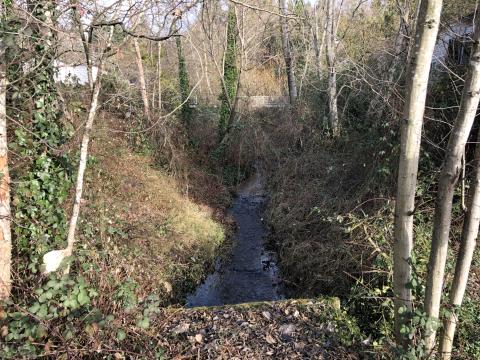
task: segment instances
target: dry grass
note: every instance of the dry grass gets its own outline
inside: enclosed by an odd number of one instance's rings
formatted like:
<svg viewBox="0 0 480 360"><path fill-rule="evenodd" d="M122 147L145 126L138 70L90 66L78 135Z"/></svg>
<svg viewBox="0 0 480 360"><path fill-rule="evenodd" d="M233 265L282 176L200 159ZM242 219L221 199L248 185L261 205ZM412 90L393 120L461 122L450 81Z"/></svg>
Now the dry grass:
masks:
<svg viewBox="0 0 480 360"><path fill-rule="evenodd" d="M282 89L283 90L285 82L284 76L276 76L274 68L266 66L261 68L256 68L250 69L242 74L242 90L244 94L249 96L258 95L268 95L272 96L277 95L283 95Z"/></svg>
<svg viewBox="0 0 480 360"><path fill-rule="evenodd" d="M112 294L112 287L119 286L130 278L140 285L135 291L140 299L152 292L161 292L166 302L178 301L188 291L203 278L206 270L213 262L217 250L225 238L225 227L213 217L219 215L210 206L198 204L184 195L185 185L171 177L164 171L156 169L152 157L133 153L128 147L124 137L107 130L119 127L118 121L102 113L93 137L91 154L97 158L97 164L89 168L83 227L93 227L94 238L83 240L90 242L86 247L99 249L99 254L95 257L103 271L94 279L103 285L105 294ZM221 188L217 188L218 195L222 195Z"/></svg>

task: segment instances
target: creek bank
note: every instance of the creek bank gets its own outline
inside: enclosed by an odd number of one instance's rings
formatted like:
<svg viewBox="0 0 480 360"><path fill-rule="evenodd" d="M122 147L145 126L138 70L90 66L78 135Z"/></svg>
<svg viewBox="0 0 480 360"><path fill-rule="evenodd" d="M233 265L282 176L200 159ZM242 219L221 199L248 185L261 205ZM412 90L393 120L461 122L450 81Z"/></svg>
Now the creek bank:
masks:
<svg viewBox="0 0 480 360"><path fill-rule="evenodd" d="M193 161L183 164L194 175L187 185L157 164L156 154L140 153L132 148L128 138L112 131L128 131L128 127L115 116L102 111L101 119L92 134L91 156L97 160L87 171L87 182L79 234L80 242L87 250L78 249L78 253L89 258L93 255L88 249L100 249L91 260L101 271L88 273L88 278L103 289L105 307L114 294L121 293L119 301L123 304L133 304L153 293L159 294L163 306L167 306L180 303L185 297L206 275L208 264L212 269L217 254L227 236L222 215L225 209L220 205L229 194L222 184ZM188 188L188 197L184 194Z"/></svg>

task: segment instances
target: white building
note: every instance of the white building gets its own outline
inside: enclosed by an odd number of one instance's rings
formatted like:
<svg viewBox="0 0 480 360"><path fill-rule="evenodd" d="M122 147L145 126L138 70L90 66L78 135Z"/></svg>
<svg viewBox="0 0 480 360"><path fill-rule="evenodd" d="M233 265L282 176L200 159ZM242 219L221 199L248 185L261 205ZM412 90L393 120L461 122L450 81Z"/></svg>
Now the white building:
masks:
<svg viewBox="0 0 480 360"><path fill-rule="evenodd" d="M438 70L442 70L443 67L449 63L454 63L458 65L464 65L468 64L469 58L468 44L472 38L474 29L472 16L468 16L463 18L456 22L448 25L439 32L437 42L434 49L433 58L433 66Z"/></svg>
<svg viewBox="0 0 480 360"><path fill-rule="evenodd" d="M63 63L59 61L55 61L54 65L56 69L55 80L56 82L60 82L66 84L75 84L84 85L88 84L88 76L87 67L85 64L75 65L68 65ZM92 69L93 81L96 80L98 69L95 65Z"/></svg>

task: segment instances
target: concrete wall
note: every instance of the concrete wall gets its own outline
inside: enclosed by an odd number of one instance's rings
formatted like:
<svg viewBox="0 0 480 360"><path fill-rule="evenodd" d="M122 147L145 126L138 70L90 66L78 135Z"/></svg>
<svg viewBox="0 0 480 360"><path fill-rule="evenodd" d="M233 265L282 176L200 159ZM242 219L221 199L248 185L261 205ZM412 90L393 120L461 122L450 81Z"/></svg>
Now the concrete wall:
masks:
<svg viewBox="0 0 480 360"><path fill-rule="evenodd" d="M250 110L254 110L264 108L279 108L287 106L289 103L288 97L284 96L244 96L239 98L239 103L240 107L246 108Z"/></svg>
<svg viewBox="0 0 480 360"><path fill-rule="evenodd" d="M434 68L441 69L442 67L441 62L445 63L448 57L448 49L450 41L454 39L458 39L460 40L466 36L473 34L473 26L471 22L459 22L451 25L446 29L439 33L437 42L434 49L433 58L433 62Z"/></svg>

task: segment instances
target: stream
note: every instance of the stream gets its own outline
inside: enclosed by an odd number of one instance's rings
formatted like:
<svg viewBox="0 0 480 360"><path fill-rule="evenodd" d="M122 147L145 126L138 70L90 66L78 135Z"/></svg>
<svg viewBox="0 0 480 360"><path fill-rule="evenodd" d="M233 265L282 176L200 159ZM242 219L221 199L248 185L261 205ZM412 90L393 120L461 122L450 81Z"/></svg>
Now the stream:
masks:
<svg viewBox="0 0 480 360"><path fill-rule="evenodd" d="M276 254L266 249L265 238L268 233L267 227L263 222L263 213L267 200L267 196L264 186L264 178L259 169L252 177L239 188L235 201L229 212L237 224L237 228L233 238L232 250L227 260L217 260L214 272L208 276L204 282L191 294L187 298L186 307L213 306L260 301L268 301L284 299L284 292L276 262Z"/></svg>

